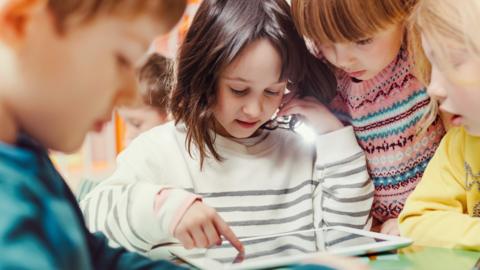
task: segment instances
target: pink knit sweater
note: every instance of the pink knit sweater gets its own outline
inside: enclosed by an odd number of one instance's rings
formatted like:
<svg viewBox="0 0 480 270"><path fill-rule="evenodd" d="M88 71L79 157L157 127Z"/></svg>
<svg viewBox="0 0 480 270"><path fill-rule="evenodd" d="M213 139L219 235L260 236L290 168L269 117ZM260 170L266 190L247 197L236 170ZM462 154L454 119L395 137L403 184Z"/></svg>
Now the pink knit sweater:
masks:
<svg viewBox="0 0 480 270"><path fill-rule="evenodd" d="M412 192L422 176L428 162L433 155L445 131L440 118L435 121L424 134L417 134L419 122L427 108L429 98L424 87L411 73L412 66L408 61L406 52L402 49L397 58L380 73L370 80L355 82L343 72L338 75L338 93L330 105L332 111L344 122L353 126L359 143L366 153L368 169L375 186L375 194L372 212L374 218L381 223L391 218L396 218L403 208L407 196Z"/></svg>

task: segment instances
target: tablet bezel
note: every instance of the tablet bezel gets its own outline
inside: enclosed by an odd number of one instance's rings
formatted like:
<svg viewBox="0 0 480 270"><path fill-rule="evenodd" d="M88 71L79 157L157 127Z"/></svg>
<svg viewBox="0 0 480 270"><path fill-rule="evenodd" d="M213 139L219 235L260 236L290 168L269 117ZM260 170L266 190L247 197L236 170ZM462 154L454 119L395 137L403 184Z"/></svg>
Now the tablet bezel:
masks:
<svg viewBox="0 0 480 270"><path fill-rule="evenodd" d="M301 233L311 232L317 230L336 230L384 240L384 241L348 247L339 248L329 251L324 251L286 256L275 258L265 259L253 261L248 261L236 264L230 264L226 265L208 257L198 258L192 258L188 255L197 254L200 252L191 251L180 248L171 249L170 252L182 260L200 269L225 269L240 270L249 269L268 268L297 263L306 260L311 259L321 254L332 254L346 256L352 256L363 255L382 252L409 246L413 241L407 238L383 234L362 230L340 226L331 226L322 228L298 231L254 237L241 239L242 241L266 238L270 238L274 236L282 236Z"/></svg>

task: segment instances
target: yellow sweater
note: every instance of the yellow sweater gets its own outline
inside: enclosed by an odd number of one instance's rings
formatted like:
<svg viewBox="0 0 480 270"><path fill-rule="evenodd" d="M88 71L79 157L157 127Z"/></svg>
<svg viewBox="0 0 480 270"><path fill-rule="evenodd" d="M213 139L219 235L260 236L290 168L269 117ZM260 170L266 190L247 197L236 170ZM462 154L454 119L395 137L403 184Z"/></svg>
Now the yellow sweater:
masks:
<svg viewBox="0 0 480 270"><path fill-rule="evenodd" d="M480 250L480 137L471 136L462 128L452 128L443 139L437 151L427 167L422 179L408 199L402 213L399 217L400 228L402 235L412 238L418 245L434 246L452 248L462 248Z"/></svg>

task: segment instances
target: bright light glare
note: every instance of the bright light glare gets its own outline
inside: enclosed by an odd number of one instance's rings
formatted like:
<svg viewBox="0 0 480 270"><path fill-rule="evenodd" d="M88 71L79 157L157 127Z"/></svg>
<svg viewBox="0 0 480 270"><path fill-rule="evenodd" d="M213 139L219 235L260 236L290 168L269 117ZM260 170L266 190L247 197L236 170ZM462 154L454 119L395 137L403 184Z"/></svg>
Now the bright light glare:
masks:
<svg viewBox="0 0 480 270"><path fill-rule="evenodd" d="M306 142L310 143L314 143L317 137L317 135L315 131L311 127L304 123L300 123L296 128L295 126L295 132L301 135L301 136Z"/></svg>

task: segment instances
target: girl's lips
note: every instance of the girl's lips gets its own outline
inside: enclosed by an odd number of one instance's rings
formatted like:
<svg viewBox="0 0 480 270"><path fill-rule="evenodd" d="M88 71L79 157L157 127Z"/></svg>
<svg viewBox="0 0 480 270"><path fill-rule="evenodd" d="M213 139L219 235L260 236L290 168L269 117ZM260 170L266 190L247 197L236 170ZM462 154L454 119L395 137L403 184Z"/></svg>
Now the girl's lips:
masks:
<svg viewBox="0 0 480 270"><path fill-rule="evenodd" d="M242 121L237 119L236 122L241 126L245 128L251 128L255 126L257 126L255 125L259 122L258 121L252 122L248 122Z"/></svg>
<svg viewBox="0 0 480 270"><path fill-rule="evenodd" d="M452 125L457 126L458 126L462 125L463 121L463 117L460 115L454 115L451 117L451 121Z"/></svg>
<svg viewBox="0 0 480 270"><path fill-rule="evenodd" d="M354 78L358 78L365 74L366 71L364 70L360 70L362 71L351 72L347 72L349 76Z"/></svg>

